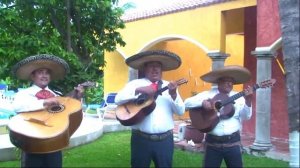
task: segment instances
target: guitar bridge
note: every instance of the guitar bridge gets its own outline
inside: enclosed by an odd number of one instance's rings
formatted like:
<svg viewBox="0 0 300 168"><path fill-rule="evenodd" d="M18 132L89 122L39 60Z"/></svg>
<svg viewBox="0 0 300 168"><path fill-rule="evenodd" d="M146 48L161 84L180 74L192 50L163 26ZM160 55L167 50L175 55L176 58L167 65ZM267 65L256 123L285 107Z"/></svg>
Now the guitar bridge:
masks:
<svg viewBox="0 0 300 168"><path fill-rule="evenodd" d="M34 118L30 118L28 119L23 119L26 121L32 122L42 125L50 127L51 127L53 126L46 123L47 122Z"/></svg>

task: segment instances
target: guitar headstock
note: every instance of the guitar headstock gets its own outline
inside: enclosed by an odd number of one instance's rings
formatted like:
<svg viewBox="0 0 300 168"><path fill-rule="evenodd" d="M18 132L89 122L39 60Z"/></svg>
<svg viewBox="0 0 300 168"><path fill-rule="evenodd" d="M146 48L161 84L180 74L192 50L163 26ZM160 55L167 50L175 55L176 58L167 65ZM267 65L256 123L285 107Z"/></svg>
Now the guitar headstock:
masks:
<svg viewBox="0 0 300 168"><path fill-rule="evenodd" d="M188 80L184 78L182 78L176 81L177 85L179 85L183 84L188 83Z"/></svg>
<svg viewBox="0 0 300 168"><path fill-rule="evenodd" d="M276 83L276 79L268 79L270 80L266 80L259 83L258 85L260 88L264 88L271 87Z"/></svg>
<svg viewBox="0 0 300 168"><path fill-rule="evenodd" d="M86 87L97 87L97 83L95 82L87 81L85 82L80 84L81 86Z"/></svg>

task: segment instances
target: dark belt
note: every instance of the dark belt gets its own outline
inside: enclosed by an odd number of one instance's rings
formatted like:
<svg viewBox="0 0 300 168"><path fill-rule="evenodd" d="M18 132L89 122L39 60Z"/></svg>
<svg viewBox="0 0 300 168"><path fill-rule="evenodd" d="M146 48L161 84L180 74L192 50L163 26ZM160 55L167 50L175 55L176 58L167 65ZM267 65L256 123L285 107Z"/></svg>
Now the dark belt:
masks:
<svg viewBox="0 0 300 168"><path fill-rule="evenodd" d="M165 139L174 133L172 132L174 131L170 130L168 131L163 133L153 134L149 134L138 130L134 130L133 128L132 133L134 133L140 136L153 141L160 141Z"/></svg>
<svg viewBox="0 0 300 168"><path fill-rule="evenodd" d="M237 131L229 135L219 136L214 135L210 134L207 134L208 138L210 138L212 140L220 142L225 142L237 137L238 135L239 137L239 131Z"/></svg>

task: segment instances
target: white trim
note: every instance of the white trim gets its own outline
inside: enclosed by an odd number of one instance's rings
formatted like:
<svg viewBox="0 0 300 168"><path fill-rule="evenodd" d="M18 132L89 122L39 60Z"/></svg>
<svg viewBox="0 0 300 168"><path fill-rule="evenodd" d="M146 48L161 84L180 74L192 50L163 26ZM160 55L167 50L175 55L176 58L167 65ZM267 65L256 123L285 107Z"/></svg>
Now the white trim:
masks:
<svg viewBox="0 0 300 168"><path fill-rule="evenodd" d="M256 47L255 51L261 52L265 51L266 52L273 52L279 49L282 45L282 37L278 38L280 39L277 39L274 43L269 46L265 47Z"/></svg>
<svg viewBox="0 0 300 168"><path fill-rule="evenodd" d="M171 34L170 35L166 35L158 37L144 45L140 51L144 51L153 46L153 45L163 41L173 40L182 39L190 42L201 48L206 53L210 52L209 51L208 48L201 43L189 37L181 35Z"/></svg>

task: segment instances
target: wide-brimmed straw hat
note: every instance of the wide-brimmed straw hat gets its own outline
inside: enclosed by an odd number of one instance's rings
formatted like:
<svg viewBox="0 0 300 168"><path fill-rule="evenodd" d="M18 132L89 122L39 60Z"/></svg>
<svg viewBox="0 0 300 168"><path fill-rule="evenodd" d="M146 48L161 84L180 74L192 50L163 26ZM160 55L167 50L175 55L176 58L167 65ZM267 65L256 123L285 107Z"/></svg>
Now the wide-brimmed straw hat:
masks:
<svg viewBox="0 0 300 168"><path fill-rule="evenodd" d="M13 75L14 75L18 78L24 80L30 80L30 76L32 72L38 69L45 68L50 70L52 80L63 79L65 76L69 71L69 67L66 61L56 56L47 54L40 54L38 55L30 56L22 60L15 65L13 66L12 71Z"/></svg>
<svg viewBox="0 0 300 168"><path fill-rule="evenodd" d="M223 77L230 77L234 79L234 84L241 84L246 82L250 80L251 76L251 74L249 70L241 66L237 65L228 65L230 66L225 66L219 69L213 70L201 76L200 78L204 81L211 83L218 83L218 80Z"/></svg>
<svg viewBox="0 0 300 168"><path fill-rule="evenodd" d="M162 66L162 71L167 71L177 69L181 64L181 59L179 56L174 53L168 51L162 50L151 50L149 51L141 52L130 57L125 60L126 64L131 67L135 69L142 70L146 62L160 62Z"/></svg>

